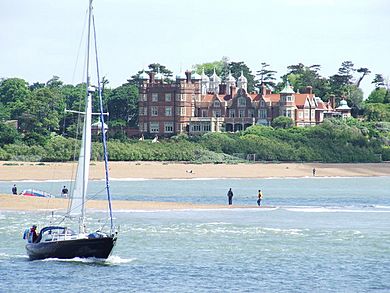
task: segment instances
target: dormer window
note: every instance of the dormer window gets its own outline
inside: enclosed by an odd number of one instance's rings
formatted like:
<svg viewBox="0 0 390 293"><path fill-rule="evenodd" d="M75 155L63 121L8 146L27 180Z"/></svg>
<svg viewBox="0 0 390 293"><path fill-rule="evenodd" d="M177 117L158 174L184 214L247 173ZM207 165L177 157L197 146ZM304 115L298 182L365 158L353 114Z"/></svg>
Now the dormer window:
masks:
<svg viewBox="0 0 390 293"><path fill-rule="evenodd" d="M265 104L263 100L260 102L260 106L262 107L265 107Z"/></svg>
<svg viewBox="0 0 390 293"><path fill-rule="evenodd" d="M214 100L214 106L215 108L219 108L220 107L220 103L219 100Z"/></svg>

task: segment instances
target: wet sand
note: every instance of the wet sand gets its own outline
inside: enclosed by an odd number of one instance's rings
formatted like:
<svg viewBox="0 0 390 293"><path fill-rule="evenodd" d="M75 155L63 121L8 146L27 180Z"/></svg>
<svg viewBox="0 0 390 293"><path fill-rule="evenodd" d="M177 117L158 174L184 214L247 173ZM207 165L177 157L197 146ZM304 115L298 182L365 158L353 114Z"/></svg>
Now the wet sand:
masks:
<svg viewBox="0 0 390 293"><path fill-rule="evenodd" d="M57 210L66 211L68 203L67 199L58 198L48 198L34 197L15 195L0 195L0 210L11 210L28 211L47 210L52 211ZM243 208L244 206L215 205L183 203L161 202L130 201L129 201L115 200L111 204L115 211L126 210L143 210L147 211L158 210L176 210L199 209L210 209L233 208ZM107 202L100 200L91 200L87 202L87 208L98 210L107 210Z"/></svg>

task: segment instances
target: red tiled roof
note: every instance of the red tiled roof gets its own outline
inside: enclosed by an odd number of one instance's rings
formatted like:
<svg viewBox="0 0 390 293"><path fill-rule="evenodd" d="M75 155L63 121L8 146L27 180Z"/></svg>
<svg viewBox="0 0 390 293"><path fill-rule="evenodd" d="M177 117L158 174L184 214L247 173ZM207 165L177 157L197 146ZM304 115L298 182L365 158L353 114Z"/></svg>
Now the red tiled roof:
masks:
<svg viewBox="0 0 390 293"><path fill-rule="evenodd" d="M264 96L264 100L267 101L267 100L273 102L279 102L280 100L280 94L268 94Z"/></svg>
<svg viewBox="0 0 390 293"><path fill-rule="evenodd" d="M305 103L307 98L312 102L314 97L314 94L294 94L296 107L301 106L303 107Z"/></svg>

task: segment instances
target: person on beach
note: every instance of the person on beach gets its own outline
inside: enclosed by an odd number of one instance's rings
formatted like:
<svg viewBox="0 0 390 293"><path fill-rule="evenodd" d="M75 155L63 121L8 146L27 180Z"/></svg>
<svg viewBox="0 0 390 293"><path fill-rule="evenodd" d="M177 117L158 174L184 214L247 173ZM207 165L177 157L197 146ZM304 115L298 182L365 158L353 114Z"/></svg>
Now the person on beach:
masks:
<svg viewBox="0 0 390 293"><path fill-rule="evenodd" d="M62 197L63 197L67 198L68 196L68 188L67 190L66 186L64 186L61 192Z"/></svg>
<svg viewBox="0 0 390 293"><path fill-rule="evenodd" d="M12 193L13 195L17 195L17 188L15 183L12 188Z"/></svg>
<svg viewBox="0 0 390 293"><path fill-rule="evenodd" d="M230 188L227 194L228 200L228 204L231 205L232 205L232 201L233 195L232 189Z"/></svg>
<svg viewBox="0 0 390 293"><path fill-rule="evenodd" d="M263 195L261 191L262 190L258 190L258 196L257 203L259 207L261 205L261 201L263 197Z"/></svg>
<svg viewBox="0 0 390 293"><path fill-rule="evenodd" d="M313 168L312 171L313 176L317 175L316 174L316 170L317 169Z"/></svg>

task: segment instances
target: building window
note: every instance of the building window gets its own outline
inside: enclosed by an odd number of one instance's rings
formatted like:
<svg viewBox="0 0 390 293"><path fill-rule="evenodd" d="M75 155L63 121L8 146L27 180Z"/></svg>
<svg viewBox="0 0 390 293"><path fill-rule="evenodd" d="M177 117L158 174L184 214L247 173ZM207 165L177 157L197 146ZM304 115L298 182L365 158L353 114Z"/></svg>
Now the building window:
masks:
<svg viewBox="0 0 390 293"><path fill-rule="evenodd" d="M180 107L180 114L181 116L185 116L186 115L186 111L185 107Z"/></svg>
<svg viewBox="0 0 390 293"><path fill-rule="evenodd" d="M164 125L164 132L167 133L173 133L173 122L165 122Z"/></svg>
<svg viewBox="0 0 390 293"><path fill-rule="evenodd" d="M221 111L219 110L213 110L213 117L221 117Z"/></svg>
<svg viewBox="0 0 390 293"><path fill-rule="evenodd" d="M151 109L151 116L158 116L158 107L156 106L152 106Z"/></svg>
<svg viewBox="0 0 390 293"><path fill-rule="evenodd" d="M229 116L230 118L234 118L235 116L235 110L233 109L229 109Z"/></svg>
<svg viewBox="0 0 390 293"><path fill-rule="evenodd" d="M309 117L309 110L307 109L305 109L304 112L305 119L308 119Z"/></svg>
<svg viewBox="0 0 390 293"><path fill-rule="evenodd" d="M140 101L147 101L147 95L145 94L140 94Z"/></svg>
<svg viewBox="0 0 390 293"><path fill-rule="evenodd" d="M144 108L143 107L139 107L139 115L142 116L144 115Z"/></svg>
<svg viewBox="0 0 390 293"><path fill-rule="evenodd" d="M237 117L243 118L241 117L245 117L245 110L239 110L239 114L238 112L239 116Z"/></svg>
<svg viewBox="0 0 390 293"><path fill-rule="evenodd" d="M157 102L158 100L158 93L152 93L152 102Z"/></svg>
<svg viewBox="0 0 390 293"><path fill-rule="evenodd" d="M263 100L261 100L260 105L261 107L265 107L265 104Z"/></svg>
<svg viewBox="0 0 390 293"><path fill-rule="evenodd" d="M301 120L303 117L303 112L301 111L299 111L298 116Z"/></svg>
<svg viewBox="0 0 390 293"><path fill-rule="evenodd" d="M172 107L165 107L165 116L172 116Z"/></svg>
<svg viewBox="0 0 390 293"><path fill-rule="evenodd" d="M246 105L246 99L243 97L239 97L238 100L238 106L241 107L245 107Z"/></svg>
<svg viewBox="0 0 390 293"><path fill-rule="evenodd" d="M171 100L171 93L165 93L165 100L166 102L170 102Z"/></svg>
<svg viewBox="0 0 390 293"><path fill-rule="evenodd" d="M262 119L266 119L267 117L267 110L265 109L260 109L258 113L259 114L259 118Z"/></svg>
<svg viewBox="0 0 390 293"><path fill-rule="evenodd" d="M204 109L203 108L201 114L203 115L200 117L208 117L208 110Z"/></svg>
<svg viewBox="0 0 390 293"><path fill-rule="evenodd" d="M248 116L253 118L254 116L254 109L248 109Z"/></svg>
<svg viewBox="0 0 390 293"><path fill-rule="evenodd" d="M196 124L192 125L192 131L195 132L199 132L200 130L200 125L199 124Z"/></svg>
<svg viewBox="0 0 390 293"><path fill-rule="evenodd" d="M220 106L220 102L218 100L214 100L214 106L215 108L219 108Z"/></svg>
<svg viewBox="0 0 390 293"><path fill-rule="evenodd" d="M203 125L203 130L204 132L208 132L212 130L211 129L210 124L203 124L202 127Z"/></svg>
<svg viewBox="0 0 390 293"><path fill-rule="evenodd" d="M291 102L292 100L292 96L287 96L286 98L287 102Z"/></svg>
<svg viewBox="0 0 390 293"><path fill-rule="evenodd" d="M159 133L159 122L150 122L150 133Z"/></svg>
<svg viewBox="0 0 390 293"><path fill-rule="evenodd" d="M147 132L147 128L148 124L146 123L147 122L143 123L143 131Z"/></svg>

